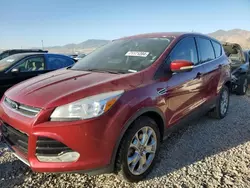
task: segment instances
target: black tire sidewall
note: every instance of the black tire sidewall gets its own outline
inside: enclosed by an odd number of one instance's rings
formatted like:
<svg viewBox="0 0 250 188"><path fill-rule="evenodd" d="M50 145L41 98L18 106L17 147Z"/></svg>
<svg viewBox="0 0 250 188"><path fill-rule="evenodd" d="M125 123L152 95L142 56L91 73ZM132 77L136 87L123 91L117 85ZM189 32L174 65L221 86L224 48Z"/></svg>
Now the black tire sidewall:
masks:
<svg viewBox="0 0 250 188"><path fill-rule="evenodd" d="M149 174L153 167L155 163L157 155L158 155L160 144L160 133L157 125L155 122L155 121L148 117L141 117L134 121L131 129L126 133L124 134L127 134L123 143L124 144L124 150L122 151L121 158L121 169L120 173L122 173L123 178L130 182L137 182L143 179ZM157 139L157 146L154 159L149 167L143 174L139 175L133 175L130 171L127 162L127 157L128 151L131 141L138 130L145 126L148 126L152 128L155 131Z"/></svg>
<svg viewBox="0 0 250 188"><path fill-rule="evenodd" d="M242 75L240 78L239 84L240 83L237 89L237 94L241 95L245 95L247 91L248 88L246 88L245 92L244 89L244 83L246 79L248 82L247 77L246 75Z"/></svg>

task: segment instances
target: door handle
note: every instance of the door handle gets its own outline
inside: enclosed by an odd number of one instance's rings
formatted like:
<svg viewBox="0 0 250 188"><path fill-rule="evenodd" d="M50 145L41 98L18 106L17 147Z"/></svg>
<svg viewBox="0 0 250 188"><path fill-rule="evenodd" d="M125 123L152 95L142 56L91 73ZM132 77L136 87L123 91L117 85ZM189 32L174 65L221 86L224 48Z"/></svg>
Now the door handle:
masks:
<svg viewBox="0 0 250 188"><path fill-rule="evenodd" d="M165 88L161 88L157 89L158 96L159 95L165 95L167 93L167 89Z"/></svg>

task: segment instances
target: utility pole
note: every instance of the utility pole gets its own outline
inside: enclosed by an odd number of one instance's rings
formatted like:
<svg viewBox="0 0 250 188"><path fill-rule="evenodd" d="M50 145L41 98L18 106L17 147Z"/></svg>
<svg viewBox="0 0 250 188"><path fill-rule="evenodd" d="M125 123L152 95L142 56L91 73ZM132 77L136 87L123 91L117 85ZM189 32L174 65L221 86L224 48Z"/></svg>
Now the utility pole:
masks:
<svg viewBox="0 0 250 188"><path fill-rule="evenodd" d="M41 40L42 46L42 50L44 50L43 40Z"/></svg>

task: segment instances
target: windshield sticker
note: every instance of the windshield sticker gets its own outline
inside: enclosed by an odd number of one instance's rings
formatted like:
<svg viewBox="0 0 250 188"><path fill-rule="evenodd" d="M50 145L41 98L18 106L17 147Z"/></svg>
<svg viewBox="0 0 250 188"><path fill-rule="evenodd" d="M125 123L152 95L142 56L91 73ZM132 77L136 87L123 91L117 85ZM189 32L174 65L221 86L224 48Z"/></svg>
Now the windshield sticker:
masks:
<svg viewBox="0 0 250 188"><path fill-rule="evenodd" d="M143 57L147 57L149 54L149 52L135 51L129 51L124 55L126 56L130 56Z"/></svg>
<svg viewBox="0 0 250 188"><path fill-rule="evenodd" d="M14 59L8 59L7 62L14 62Z"/></svg>

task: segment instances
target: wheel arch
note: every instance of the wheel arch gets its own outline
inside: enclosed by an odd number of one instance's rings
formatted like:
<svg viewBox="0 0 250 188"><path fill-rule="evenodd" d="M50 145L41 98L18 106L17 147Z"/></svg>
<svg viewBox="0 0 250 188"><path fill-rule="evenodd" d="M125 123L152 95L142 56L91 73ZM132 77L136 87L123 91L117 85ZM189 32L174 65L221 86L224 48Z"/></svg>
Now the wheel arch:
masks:
<svg viewBox="0 0 250 188"><path fill-rule="evenodd" d="M136 119L142 116L146 116L151 118L157 123L161 136L161 140L163 140L164 135L166 128L166 119L162 111L155 107L146 107L139 110L127 121L123 127L123 128L114 148L111 160L111 164L112 164L114 171L115 169L115 165L117 158L117 152L118 154L120 144L126 132L132 124Z"/></svg>
<svg viewBox="0 0 250 188"><path fill-rule="evenodd" d="M229 88L227 89L231 89L232 83L232 81L230 80L227 81L223 84Z"/></svg>

